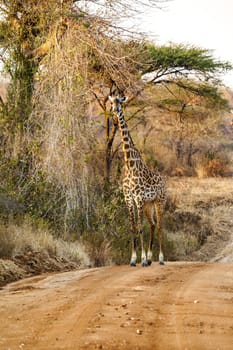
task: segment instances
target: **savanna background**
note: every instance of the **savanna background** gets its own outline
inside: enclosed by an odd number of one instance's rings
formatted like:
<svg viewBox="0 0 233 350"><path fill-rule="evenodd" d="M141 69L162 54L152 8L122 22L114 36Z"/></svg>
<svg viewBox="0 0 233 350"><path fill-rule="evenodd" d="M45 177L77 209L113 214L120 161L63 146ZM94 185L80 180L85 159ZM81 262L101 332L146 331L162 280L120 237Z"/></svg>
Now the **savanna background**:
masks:
<svg viewBox="0 0 233 350"><path fill-rule="evenodd" d="M168 190L168 199L164 220L164 252L167 260L213 260L232 259L232 252L223 252L224 246L229 249L233 225L233 188L232 184L233 118L232 114L233 92L222 84L221 75L232 69L232 64L216 59L209 50L191 45L173 44L160 46L135 30L126 30L119 19L132 17L148 5L148 1L135 1L135 9L130 8L130 1L73 1L1 0L0 5L0 56L2 68L0 94L0 284L28 275L46 271L67 270L79 267L129 263L130 237L128 217L121 186L121 176L123 165L123 155L117 126L112 121L108 96L114 89L129 97L125 112L131 134L146 163L152 168L158 168L166 181ZM150 0L149 6L160 8L162 2Z"/></svg>

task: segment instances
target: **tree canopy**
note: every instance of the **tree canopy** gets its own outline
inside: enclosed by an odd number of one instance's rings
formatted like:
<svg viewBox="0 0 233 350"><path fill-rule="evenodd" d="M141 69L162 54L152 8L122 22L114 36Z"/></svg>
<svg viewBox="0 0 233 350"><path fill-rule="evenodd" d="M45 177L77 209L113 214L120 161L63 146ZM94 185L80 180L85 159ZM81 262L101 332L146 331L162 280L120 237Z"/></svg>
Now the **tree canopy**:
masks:
<svg viewBox="0 0 233 350"><path fill-rule="evenodd" d="M153 82L159 81L160 75L166 75L173 74L177 76L187 76L187 74L195 74L199 77L205 79L211 79L216 82L216 78L214 75L222 73L232 68L232 65L228 62L223 62L214 58L210 50L188 45L178 44L173 44L162 46L157 46L150 44L146 44L145 55L145 67L143 73L148 73L156 71L159 71L159 75L152 79Z"/></svg>

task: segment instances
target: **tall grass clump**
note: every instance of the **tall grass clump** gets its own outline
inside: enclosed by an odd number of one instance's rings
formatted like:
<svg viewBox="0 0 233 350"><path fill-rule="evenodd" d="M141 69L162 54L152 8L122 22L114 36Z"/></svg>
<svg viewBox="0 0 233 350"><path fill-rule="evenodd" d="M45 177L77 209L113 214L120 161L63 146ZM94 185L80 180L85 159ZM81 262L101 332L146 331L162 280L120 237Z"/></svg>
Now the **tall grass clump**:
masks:
<svg viewBox="0 0 233 350"><path fill-rule="evenodd" d="M13 258L16 256L26 254L30 252L35 253L45 253L49 256L53 257L57 257L64 260L77 262L84 266L90 265L90 261L83 245L78 242L68 242L60 238L55 238L49 230L45 228L36 227L30 220L25 219L21 225L13 223L6 224L0 223L0 258Z"/></svg>

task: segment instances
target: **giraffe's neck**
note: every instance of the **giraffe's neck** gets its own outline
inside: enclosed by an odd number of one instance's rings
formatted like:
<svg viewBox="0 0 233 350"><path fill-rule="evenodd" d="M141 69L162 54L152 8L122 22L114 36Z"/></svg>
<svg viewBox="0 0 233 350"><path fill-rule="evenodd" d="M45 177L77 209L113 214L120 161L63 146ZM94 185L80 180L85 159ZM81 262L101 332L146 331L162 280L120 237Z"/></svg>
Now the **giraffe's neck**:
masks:
<svg viewBox="0 0 233 350"><path fill-rule="evenodd" d="M121 137L125 162L128 168L133 168L138 160L141 159L140 153L138 151L135 147L126 123L123 112L121 109L117 114L119 127L121 133Z"/></svg>

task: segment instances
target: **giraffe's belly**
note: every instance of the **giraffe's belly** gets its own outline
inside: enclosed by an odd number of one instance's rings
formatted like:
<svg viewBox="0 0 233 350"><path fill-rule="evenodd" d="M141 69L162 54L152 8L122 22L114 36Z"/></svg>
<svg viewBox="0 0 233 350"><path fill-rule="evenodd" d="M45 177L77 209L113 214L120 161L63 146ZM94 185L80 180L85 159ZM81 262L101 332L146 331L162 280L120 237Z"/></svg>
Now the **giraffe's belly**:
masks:
<svg viewBox="0 0 233 350"><path fill-rule="evenodd" d="M144 201L154 201L161 197L161 190L158 190L156 191L152 189L147 189L143 192L142 196Z"/></svg>
<svg viewBox="0 0 233 350"><path fill-rule="evenodd" d="M125 180L125 184L127 188L127 191L129 191L136 202L141 201L145 202L152 201L163 200L164 197L165 199L165 186L161 177L156 175L149 177L149 175L146 179L138 176L135 176L135 174L129 174L132 176L128 176Z"/></svg>
<svg viewBox="0 0 233 350"><path fill-rule="evenodd" d="M134 198L135 199L139 199L143 201L143 202L156 201L163 198L164 197L164 193L163 188L159 186L155 189L155 188L151 186L143 187L138 186L135 184L131 190L132 195Z"/></svg>

